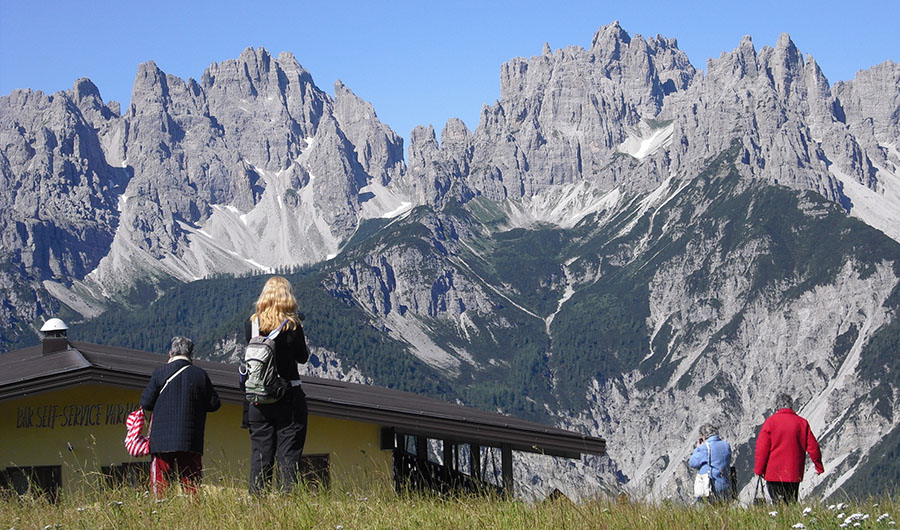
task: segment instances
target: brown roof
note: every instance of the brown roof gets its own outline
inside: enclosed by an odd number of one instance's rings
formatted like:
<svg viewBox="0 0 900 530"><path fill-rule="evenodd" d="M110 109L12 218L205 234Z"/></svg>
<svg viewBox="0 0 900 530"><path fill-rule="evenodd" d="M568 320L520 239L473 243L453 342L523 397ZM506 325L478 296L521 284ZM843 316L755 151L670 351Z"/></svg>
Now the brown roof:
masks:
<svg viewBox="0 0 900 530"><path fill-rule="evenodd" d="M432 438L497 447L505 444L515 450L578 458L582 453L605 454L605 443L603 439L401 391L380 387L312 377L302 377L302 388L306 394L310 414L372 423L393 428L398 432ZM165 356L144 351L72 341L67 350L44 354L40 345L0 355L0 401L78 384L100 383L138 389L143 389L153 371L165 361ZM194 364L206 370L223 400L239 403L244 399L238 385L237 366L197 359Z"/></svg>

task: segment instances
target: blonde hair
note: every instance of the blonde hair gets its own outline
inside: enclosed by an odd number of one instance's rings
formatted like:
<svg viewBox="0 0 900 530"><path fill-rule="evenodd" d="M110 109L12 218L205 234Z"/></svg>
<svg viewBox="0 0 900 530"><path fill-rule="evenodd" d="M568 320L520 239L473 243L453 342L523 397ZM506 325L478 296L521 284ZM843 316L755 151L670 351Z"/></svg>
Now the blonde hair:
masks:
<svg viewBox="0 0 900 530"><path fill-rule="evenodd" d="M296 329L299 319L297 315L298 304L292 292L291 284L286 278L279 276L272 276L265 284L255 306L256 311L250 319L259 319L259 328L261 333L268 333L277 328L285 318L289 320L282 329Z"/></svg>

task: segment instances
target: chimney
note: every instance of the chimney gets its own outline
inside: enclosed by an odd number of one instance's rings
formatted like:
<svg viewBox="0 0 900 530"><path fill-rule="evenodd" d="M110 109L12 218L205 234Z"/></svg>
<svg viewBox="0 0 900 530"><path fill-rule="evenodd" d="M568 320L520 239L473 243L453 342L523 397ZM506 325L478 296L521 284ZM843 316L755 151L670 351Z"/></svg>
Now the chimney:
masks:
<svg viewBox="0 0 900 530"><path fill-rule="evenodd" d="M60 318L51 318L45 322L40 331L45 335L42 342L42 354L45 355L61 351L65 351L69 349L69 343L66 336L68 327Z"/></svg>

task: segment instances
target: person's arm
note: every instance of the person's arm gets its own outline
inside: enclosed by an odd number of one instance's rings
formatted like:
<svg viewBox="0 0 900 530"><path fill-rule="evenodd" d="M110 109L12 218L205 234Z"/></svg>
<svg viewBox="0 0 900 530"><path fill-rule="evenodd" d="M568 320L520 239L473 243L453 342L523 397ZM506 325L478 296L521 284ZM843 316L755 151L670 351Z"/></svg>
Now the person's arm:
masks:
<svg viewBox="0 0 900 530"><path fill-rule="evenodd" d="M771 446L771 437L767 423L768 421L762 427L756 444L754 473L761 476L765 475Z"/></svg>
<svg viewBox="0 0 900 530"><path fill-rule="evenodd" d="M300 364L303 364L307 362L309 358L309 352L302 325L299 321L295 330L292 342L292 349L295 361Z"/></svg>
<svg viewBox="0 0 900 530"><path fill-rule="evenodd" d="M207 390L208 399L207 408L207 412L213 412L219 409L221 405L220 399L218 394L214 388L207 374L205 374L205 378Z"/></svg>
<svg viewBox="0 0 900 530"><path fill-rule="evenodd" d="M689 466L695 469L700 469L703 465L707 463L707 451L705 445L700 445L699 447L695 448L691 455L689 459Z"/></svg>
<svg viewBox="0 0 900 530"><path fill-rule="evenodd" d="M821 475L824 471L824 467L821 460L821 451L816 439L808 423L806 428L807 432L807 439L806 441L807 451L814 464L816 472Z"/></svg>
<svg viewBox="0 0 900 530"><path fill-rule="evenodd" d="M141 396L140 403L141 408L146 412L152 412L159 394L160 386L158 378L158 372L155 371L151 377L150 381Z"/></svg>

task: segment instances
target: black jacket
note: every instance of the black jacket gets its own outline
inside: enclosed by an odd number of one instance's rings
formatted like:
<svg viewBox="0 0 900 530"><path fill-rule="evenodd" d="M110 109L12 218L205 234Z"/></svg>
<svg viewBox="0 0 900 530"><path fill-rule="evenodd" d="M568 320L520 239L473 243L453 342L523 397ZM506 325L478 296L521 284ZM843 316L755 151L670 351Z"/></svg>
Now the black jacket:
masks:
<svg viewBox="0 0 900 530"><path fill-rule="evenodd" d="M307 362L309 358L309 353L302 327L298 325L295 329L289 330L282 328L275 340L275 350L277 370L280 376L288 380L299 380L298 363L302 364ZM245 340L248 344L252 336L252 322L249 318L244 324Z"/></svg>
<svg viewBox="0 0 900 530"><path fill-rule="evenodd" d="M148 385L142 394L140 404L145 411L153 413L150 437L150 453L157 453L183 451L203 454L206 413L218 410L221 404L218 395L205 371L186 360L178 359L155 370ZM160 391L168 378L184 366L189 367L176 376L160 395Z"/></svg>
<svg viewBox="0 0 900 530"><path fill-rule="evenodd" d="M276 367L280 376L290 381L299 379L298 363L302 364L307 362L309 358L309 353L302 327L298 325L294 330L281 330L275 340ZM243 402L241 428L249 428L249 404L246 400ZM252 319L247 319L244 324L245 340L248 344L252 336ZM242 393L244 390L244 382L241 378L240 386Z"/></svg>

